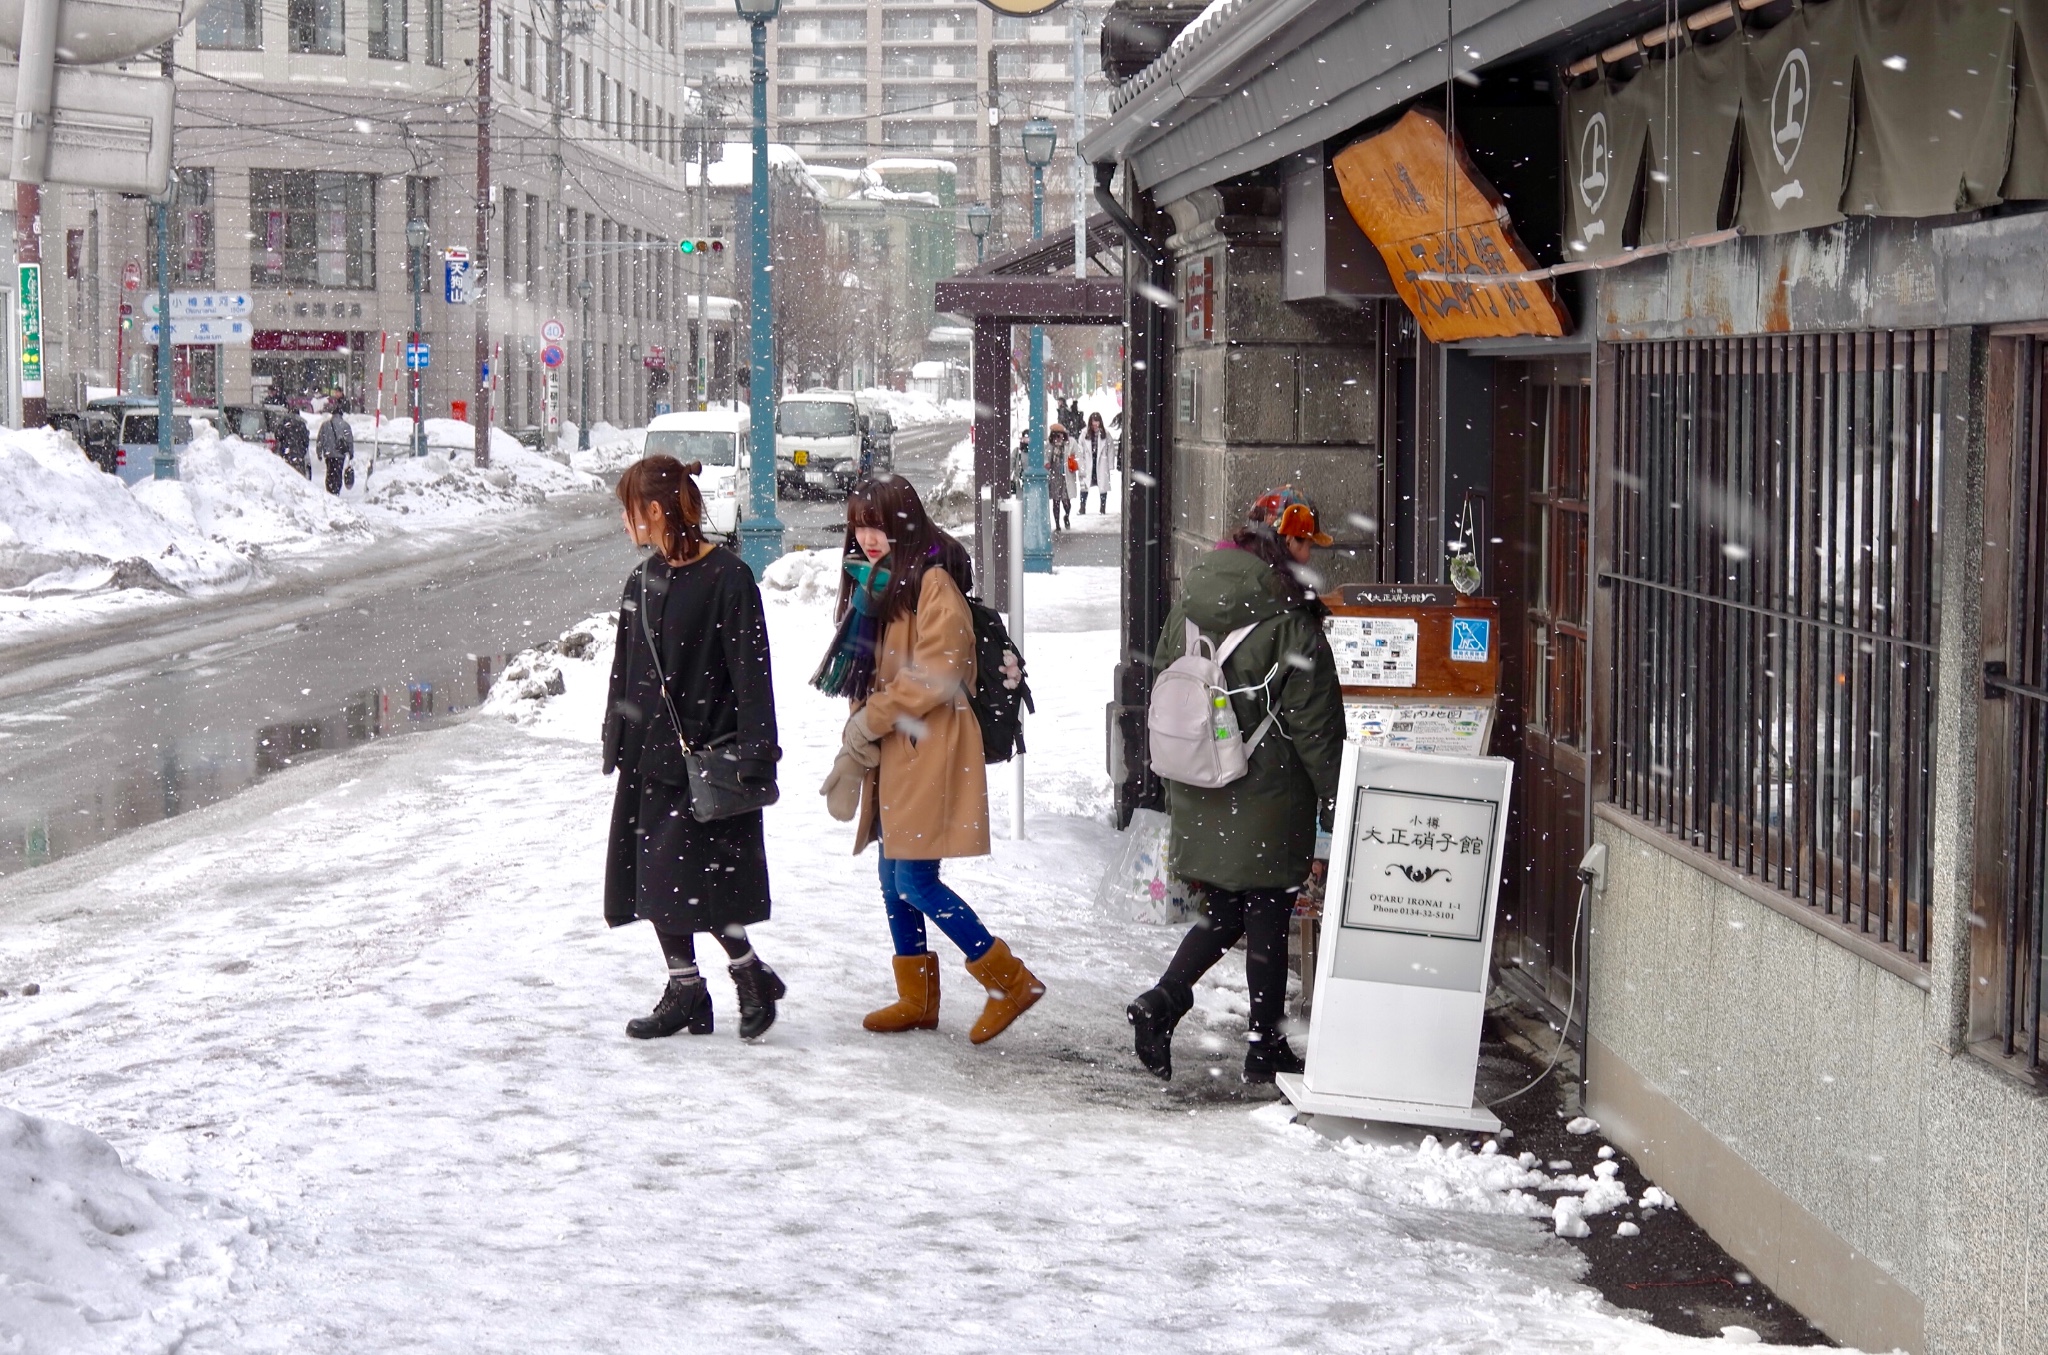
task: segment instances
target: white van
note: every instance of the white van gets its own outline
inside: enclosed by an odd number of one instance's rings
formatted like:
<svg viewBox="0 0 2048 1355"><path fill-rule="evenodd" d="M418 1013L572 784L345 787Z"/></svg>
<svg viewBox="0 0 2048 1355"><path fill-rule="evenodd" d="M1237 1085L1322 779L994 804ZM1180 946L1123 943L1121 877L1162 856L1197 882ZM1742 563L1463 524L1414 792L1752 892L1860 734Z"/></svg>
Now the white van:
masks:
<svg viewBox="0 0 2048 1355"><path fill-rule="evenodd" d="M853 392L822 389L781 397L776 406L776 451L778 484L809 492L844 495L861 473L862 445L859 408Z"/></svg>
<svg viewBox="0 0 2048 1355"><path fill-rule="evenodd" d="M749 416L745 410L716 409L659 415L648 425L642 455L667 454L685 463L701 462L703 469L696 479L705 502L709 530L728 537L735 532L742 515L741 497L746 493L745 469L748 461Z"/></svg>

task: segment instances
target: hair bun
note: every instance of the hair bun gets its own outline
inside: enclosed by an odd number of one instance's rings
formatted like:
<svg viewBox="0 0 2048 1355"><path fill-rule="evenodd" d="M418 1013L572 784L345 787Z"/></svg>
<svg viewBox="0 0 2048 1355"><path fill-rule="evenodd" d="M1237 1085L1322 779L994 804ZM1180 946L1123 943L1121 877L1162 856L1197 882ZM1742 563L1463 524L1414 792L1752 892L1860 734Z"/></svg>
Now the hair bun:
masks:
<svg viewBox="0 0 2048 1355"><path fill-rule="evenodd" d="M681 464L681 472L688 476L694 477L701 473L703 466L700 460Z"/></svg>

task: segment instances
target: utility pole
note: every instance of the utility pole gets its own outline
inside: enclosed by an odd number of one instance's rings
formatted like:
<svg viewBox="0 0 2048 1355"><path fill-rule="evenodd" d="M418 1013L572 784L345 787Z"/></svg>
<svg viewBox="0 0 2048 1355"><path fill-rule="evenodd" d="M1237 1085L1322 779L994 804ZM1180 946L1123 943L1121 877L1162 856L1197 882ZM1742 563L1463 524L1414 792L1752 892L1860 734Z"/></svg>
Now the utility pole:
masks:
<svg viewBox="0 0 2048 1355"><path fill-rule="evenodd" d="M997 53L992 44L987 57L988 108L988 203L992 213L990 234L994 237L998 254L1003 253L1006 237L1003 215L1003 191L1000 148L1000 132L999 77Z"/></svg>
<svg viewBox="0 0 2048 1355"><path fill-rule="evenodd" d="M177 193L178 181L173 167L166 193L156 204L158 325L157 368L158 445L153 472L157 480L178 479L178 466L173 441L173 318L170 305L170 248L171 206ZM174 67L174 40L166 40L161 50L162 75L171 77Z"/></svg>
<svg viewBox="0 0 2048 1355"><path fill-rule="evenodd" d="M45 427L47 416L41 340L42 296L40 188L48 158L49 114L54 87L59 0L28 0L22 12L17 123L11 158L12 177L17 179L15 198L19 322L16 341L20 344L21 419L22 427Z"/></svg>
<svg viewBox="0 0 2048 1355"><path fill-rule="evenodd" d="M475 326L475 361L476 386L473 412L475 419L474 463L480 468L489 467L491 422L489 297L492 281L489 263L491 224L491 93L494 23L492 0L480 0L477 58L477 162L475 243L473 251Z"/></svg>
<svg viewBox="0 0 2048 1355"><path fill-rule="evenodd" d="M1086 13L1083 4L1076 3L1071 6L1072 60L1073 143L1075 151L1072 167L1073 203L1074 273L1076 280L1085 280L1087 259L1087 204L1089 169L1080 149L1086 133L1086 86L1085 47ZM1069 430L1070 437L1078 436L1080 430Z"/></svg>
<svg viewBox="0 0 2048 1355"><path fill-rule="evenodd" d="M708 317L708 288L710 264L700 251L696 258L697 284L696 380L699 409L707 409L712 399L711 389L715 367L710 349L710 331ZM698 239L705 238L708 224L708 192L709 142L713 126L708 105L700 105L700 132L698 140L698 192L694 206Z"/></svg>
<svg viewBox="0 0 2048 1355"><path fill-rule="evenodd" d="M548 234L548 299L552 310L558 291L565 291L564 247L565 221L564 197L565 191L564 98L569 63L566 48L566 0L552 0L553 50L549 73L552 190ZM547 401L546 423L551 440L550 453L559 451L562 411L560 368L549 368L544 378Z"/></svg>

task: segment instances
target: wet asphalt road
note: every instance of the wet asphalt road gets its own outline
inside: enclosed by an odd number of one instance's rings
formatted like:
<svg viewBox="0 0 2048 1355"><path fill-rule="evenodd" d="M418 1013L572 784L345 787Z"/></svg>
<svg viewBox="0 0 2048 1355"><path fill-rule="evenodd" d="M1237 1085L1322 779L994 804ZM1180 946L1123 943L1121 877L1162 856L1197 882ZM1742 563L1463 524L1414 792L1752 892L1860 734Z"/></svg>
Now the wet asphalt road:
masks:
<svg viewBox="0 0 2048 1355"><path fill-rule="evenodd" d="M590 495L550 503L505 533L425 558L405 556L322 580L292 579L254 597L210 604L68 641L0 654L0 876L29 868L223 799L309 757L446 723L480 701L509 655L613 604L637 556L618 526L616 505L608 496ZM922 489L936 484L946 451L966 430L950 425L899 434L896 467ZM789 500L779 505L791 549L836 542L845 511L839 502ZM1114 537L1076 541L1069 563L1113 563Z"/></svg>

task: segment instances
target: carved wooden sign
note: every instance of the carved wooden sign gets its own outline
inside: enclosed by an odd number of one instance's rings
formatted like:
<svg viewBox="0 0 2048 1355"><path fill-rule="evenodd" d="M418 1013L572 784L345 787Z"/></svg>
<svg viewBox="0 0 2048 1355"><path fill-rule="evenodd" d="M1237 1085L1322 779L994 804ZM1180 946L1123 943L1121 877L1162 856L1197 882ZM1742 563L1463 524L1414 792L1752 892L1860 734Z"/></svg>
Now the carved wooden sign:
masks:
<svg viewBox="0 0 2048 1355"><path fill-rule="evenodd" d="M1396 289L1432 342L1517 335L1560 337L1570 331L1570 320L1548 281L1487 281L1488 275L1519 274L1539 267L1519 239L1498 196L1436 119L1413 109L1391 127L1345 148L1333 161L1342 197L1356 223L1382 254ZM1467 274L1471 280L1425 280L1416 274Z"/></svg>

